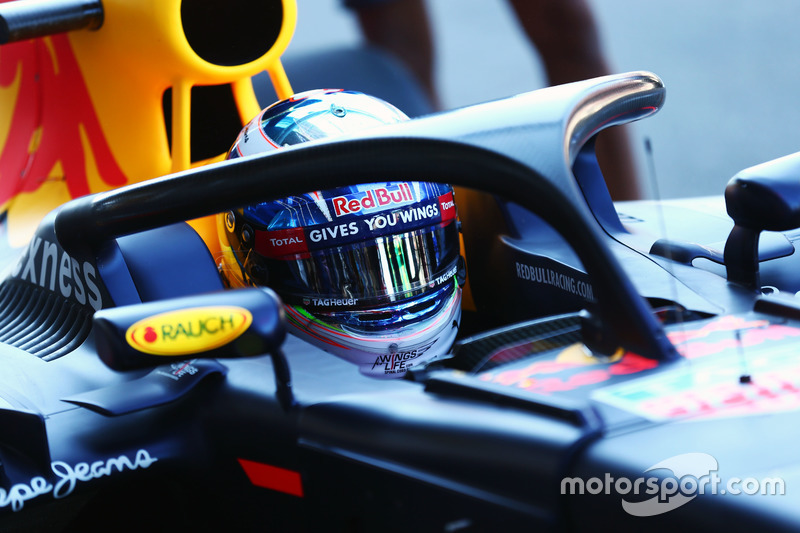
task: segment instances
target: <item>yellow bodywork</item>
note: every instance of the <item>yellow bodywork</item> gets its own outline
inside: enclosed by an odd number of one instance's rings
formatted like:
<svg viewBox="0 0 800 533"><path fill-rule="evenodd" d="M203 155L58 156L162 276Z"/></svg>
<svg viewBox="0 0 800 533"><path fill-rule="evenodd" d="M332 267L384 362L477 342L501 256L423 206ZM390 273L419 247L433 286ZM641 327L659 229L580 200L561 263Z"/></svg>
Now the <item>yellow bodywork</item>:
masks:
<svg viewBox="0 0 800 533"><path fill-rule="evenodd" d="M293 93L280 60L293 35L297 14L296 0L281 0L283 16L276 41L264 54L249 63L233 65L212 64L196 54L183 31L180 0L103 0L104 21L99 30L83 30L0 46L0 200L9 248L25 246L44 215L75 195L94 193L187 169L191 166L191 88L200 85L231 85L242 126L260 111L250 77L267 70L279 98L287 98ZM215 254L218 246L214 221L204 219L191 222ZM169 88L171 92L171 148L161 99ZM217 160L225 155L220 155L194 165ZM219 9L226 9L226 3L219 1ZM262 38L256 31L251 38Z"/></svg>

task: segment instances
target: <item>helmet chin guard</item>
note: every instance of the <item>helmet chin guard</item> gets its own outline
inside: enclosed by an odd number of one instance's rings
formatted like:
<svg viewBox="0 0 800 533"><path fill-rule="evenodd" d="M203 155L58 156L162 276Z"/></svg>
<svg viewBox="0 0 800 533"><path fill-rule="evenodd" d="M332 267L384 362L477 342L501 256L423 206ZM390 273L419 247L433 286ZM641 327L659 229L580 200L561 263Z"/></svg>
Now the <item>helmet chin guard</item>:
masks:
<svg viewBox="0 0 800 533"><path fill-rule="evenodd" d="M290 331L324 350L331 352L358 366L360 373L375 378L393 378L403 376L409 369L437 359L448 353L456 337L461 312L460 307L461 291L454 279L452 283L426 298L436 300L430 303L437 308L426 314L424 318L405 327L388 327L383 330L366 331L326 322L324 316L316 315L298 306L287 305L286 309Z"/></svg>

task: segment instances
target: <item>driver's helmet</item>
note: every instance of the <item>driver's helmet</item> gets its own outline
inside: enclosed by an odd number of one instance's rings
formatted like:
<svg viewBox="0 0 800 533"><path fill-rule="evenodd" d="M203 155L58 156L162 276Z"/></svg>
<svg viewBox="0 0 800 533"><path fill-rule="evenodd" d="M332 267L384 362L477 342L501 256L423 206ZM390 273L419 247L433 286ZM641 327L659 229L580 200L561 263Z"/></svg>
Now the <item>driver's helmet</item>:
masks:
<svg viewBox="0 0 800 533"><path fill-rule="evenodd" d="M452 186L434 183L402 181L340 187L254 204L220 215L218 227L223 251L222 271L230 286L269 285L282 297L292 333L357 365L362 373L374 377L401 377L411 368L447 354L454 340L460 319L461 275L459 237ZM338 90L319 90L302 93L266 108L242 130L227 156L233 158L252 155L282 147L405 120L407 116L386 102L361 93Z"/></svg>

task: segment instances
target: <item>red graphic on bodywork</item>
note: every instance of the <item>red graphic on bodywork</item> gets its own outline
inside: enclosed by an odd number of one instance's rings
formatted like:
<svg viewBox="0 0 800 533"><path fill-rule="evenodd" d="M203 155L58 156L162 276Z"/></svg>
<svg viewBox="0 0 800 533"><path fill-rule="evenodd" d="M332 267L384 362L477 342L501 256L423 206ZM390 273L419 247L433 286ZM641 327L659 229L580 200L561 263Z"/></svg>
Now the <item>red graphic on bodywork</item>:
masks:
<svg viewBox="0 0 800 533"><path fill-rule="evenodd" d="M606 382L617 376L636 373L656 368L658 361L627 352L616 362L603 363L599 360L592 363L552 360L540 360L518 369L482 373L480 379L535 392L544 393L573 390L589 385ZM726 316L707 323L697 329L672 332L668 334L678 351L688 359L692 359L750 347L800 336L800 328L770 323L766 320L746 320L740 317ZM501 355L511 354L517 357L526 349L530 351L530 343L497 351Z"/></svg>
<svg viewBox="0 0 800 533"><path fill-rule="evenodd" d="M302 479L299 472L259 462L242 459L237 459L252 483L257 486L274 490L295 496L303 497L304 493L302 483Z"/></svg>
<svg viewBox="0 0 800 533"><path fill-rule="evenodd" d="M679 344L707 337L715 333L760 328L769 325L769 321L765 320L747 320L741 317L728 315L718 318L703 325L702 327L694 329L685 329L667 332L667 336L673 344Z"/></svg>
<svg viewBox="0 0 800 533"><path fill-rule="evenodd" d="M776 324L771 324L766 320L755 320L747 321L739 317L727 316L709 323L701 328L694 330L671 332L667 335L680 354L689 359L693 359L759 345L768 342L779 341L800 336L800 328ZM709 337L717 340L700 341ZM738 336L730 335L738 331ZM721 339L719 333L725 334Z"/></svg>
<svg viewBox="0 0 800 533"><path fill-rule="evenodd" d="M87 173L87 156L84 152L81 131L87 140L102 180L111 187L125 185L126 178L112 155L67 36L57 35L51 37L9 44L0 48L0 86L7 88L19 84L7 139L0 155L0 206L19 193L35 191L48 177L56 164L60 163L69 194L74 198L91 193Z"/></svg>
<svg viewBox="0 0 800 533"><path fill-rule="evenodd" d="M616 376L631 374L658 367L658 361L627 352L618 361L611 363L600 363L589 365L577 362L537 361L521 369L502 371L495 373L489 372L481 375L481 379L534 392L545 393L573 390L588 385L605 382Z"/></svg>
<svg viewBox="0 0 800 533"><path fill-rule="evenodd" d="M671 393L659 392L637 403L637 409L650 415L663 418L708 417L726 417L795 410L800 407L800 368L786 368L774 371L763 371L754 376L751 382L744 384L731 380L705 385L697 384L691 389L678 390Z"/></svg>
<svg viewBox="0 0 800 533"><path fill-rule="evenodd" d="M696 329L669 333L671 341L682 340L675 348L689 360L718 355L717 359L709 357L710 364L699 366L680 366L673 372L668 371L653 378L608 392L613 401L622 407L655 419L726 417L797 410L800 406L800 366L796 362L794 344L800 335L800 328L779 324L772 324L767 320L750 320L728 316L711 321Z"/></svg>

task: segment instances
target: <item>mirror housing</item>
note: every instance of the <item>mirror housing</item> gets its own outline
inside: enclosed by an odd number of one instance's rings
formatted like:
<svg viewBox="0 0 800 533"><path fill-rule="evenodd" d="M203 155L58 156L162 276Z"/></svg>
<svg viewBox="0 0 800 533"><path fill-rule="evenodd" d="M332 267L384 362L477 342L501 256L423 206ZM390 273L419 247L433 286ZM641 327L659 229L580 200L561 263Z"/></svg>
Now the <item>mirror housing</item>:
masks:
<svg viewBox="0 0 800 533"><path fill-rule="evenodd" d="M162 300L146 303L100 310L93 318L98 355L105 364L115 370L147 368L190 359L223 358L258 356L278 351L286 336L285 318L279 298L270 289L248 288Z"/></svg>
<svg viewBox="0 0 800 533"><path fill-rule="evenodd" d="M735 224L726 242L724 256L728 280L754 290L760 289L758 247L760 232L765 231L786 231L800 227L800 152L746 169L740 172L729 181L725 191L726 210Z"/></svg>

